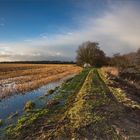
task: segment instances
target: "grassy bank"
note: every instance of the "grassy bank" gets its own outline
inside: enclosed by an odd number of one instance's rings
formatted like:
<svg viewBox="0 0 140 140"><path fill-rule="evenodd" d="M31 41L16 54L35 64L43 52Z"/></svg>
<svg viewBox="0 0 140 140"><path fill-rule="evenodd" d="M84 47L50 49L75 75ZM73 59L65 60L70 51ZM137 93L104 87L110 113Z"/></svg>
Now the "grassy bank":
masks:
<svg viewBox="0 0 140 140"><path fill-rule="evenodd" d="M48 104L46 101L46 106L43 107L45 108L39 109L34 109L27 112L20 118L19 119L16 125L9 126L6 130L6 135L7 139L19 139L24 137L28 135L30 135L30 130L34 129L31 127L35 125L33 124L36 124L36 128L40 127L38 121L40 122L40 120L43 126L43 123L52 124L55 124L64 112L67 110L69 102L74 95L79 91L81 87L84 82L87 75L89 71L89 69L88 69L86 70L85 70L80 73L73 78L66 81L58 90L59 90L58 92ZM30 128L31 129L27 132L25 131L29 129L27 128ZM52 118L53 115L53 120ZM23 134L26 133L25 135ZM56 103L57 101L57 105ZM43 122L42 121L43 119Z"/></svg>
<svg viewBox="0 0 140 140"><path fill-rule="evenodd" d="M81 140L90 139L113 140L120 140L128 138L129 134L133 134L137 136L137 131L140 129L134 130L133 128L138 124L132 121L131 115L136 118L135 122L138 117L133 110L128 113L125 102L124 103L126 97L121 92L120 94L116 93L116 89L112 90L108 84L110 82L103 71L98 69L86 69L77 75L73 78L66 81L62 86L57 89L57 95L54 90L50 95L54 94L53 98L48 102L47 102L45 107L41 109L35 109L31 110L19 119L18 123L14 126L10 126L7 130L7 134L8 138L6 139L28 139L43 140L50 139L48 140L59 139L65 139L70 140L68 139Z"/></svg>

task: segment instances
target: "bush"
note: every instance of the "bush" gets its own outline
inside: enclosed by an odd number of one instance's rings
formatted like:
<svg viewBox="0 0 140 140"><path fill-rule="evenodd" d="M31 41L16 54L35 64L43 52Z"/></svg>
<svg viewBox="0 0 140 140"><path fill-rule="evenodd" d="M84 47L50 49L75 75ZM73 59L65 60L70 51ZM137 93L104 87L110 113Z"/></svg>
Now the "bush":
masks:
<svg viewBox="0 0 140 140"><path fill-rule="evenodd" d="M52 95L54 91L55 90L52 89L48 90L48 92L49 96L51 93Z"/></svg>
<svg viewBox="0 0 140 140"><path fill-rule="evenodd" d="M30 110L34 108L35 107L35 103L33 101L29 101L27 102L26 103L24 109L25 110Z"/></svg>

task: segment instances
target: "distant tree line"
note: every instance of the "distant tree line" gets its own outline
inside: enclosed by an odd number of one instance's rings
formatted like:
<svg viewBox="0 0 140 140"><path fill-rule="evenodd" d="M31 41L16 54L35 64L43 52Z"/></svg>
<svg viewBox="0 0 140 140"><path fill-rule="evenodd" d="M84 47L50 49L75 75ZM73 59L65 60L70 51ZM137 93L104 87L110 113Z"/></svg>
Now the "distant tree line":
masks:
<svg viewBox="0 0 140 140"><path fill-rule="evenodd" d="M75 64L75 62L73 61L13 61L11 62L0 62L0 63L5 64L3 63L9 64L7 63L13 64L11 63L16 64Z"/></svg>
<svg viewBox="0 0 140 140"><path fill-rule="evenodd" d="M132 52L127 54L124 54L122 55L118 53L119 54L114 54L113 57L110 57L108 63L108 64L112 66L116 66L121 69L124 69L130 67L140 67L140 47L136 52Z"/></svg>
<svg viewBox="0 0 140 140"><path fill-rule="evenodd" d="M111 57L106 56L106 55L103 50L102 51L99 47L99 43L95 42L92 42L88 41L86 42L85 42L81 45L79 47L77 51L77 54L76 61L78 65L82 66L86 63L90 64L93 67L100 67L106 65L111 66L115 66L121 69L128 68L126 67L133 66L140 66L140 47L137 52L133 52L126 54L122 54L124 55L118 54L120 53L115 54Z"/></svg>

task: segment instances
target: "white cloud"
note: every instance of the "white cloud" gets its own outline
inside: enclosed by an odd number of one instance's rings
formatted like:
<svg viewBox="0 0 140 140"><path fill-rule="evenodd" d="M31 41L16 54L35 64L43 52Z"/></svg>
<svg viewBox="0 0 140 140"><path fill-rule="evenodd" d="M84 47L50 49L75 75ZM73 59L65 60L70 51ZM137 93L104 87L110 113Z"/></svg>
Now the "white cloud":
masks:
<svg viewBox="0 0 140 140"><path fill-rule="evenodd" d="M82 16L80 21L81 25L79 25L80 29L73 31L67 31L64 33L57 34L49 36L48 37L46 33L42 33L38 38L24 40L23 42L9 43L0 44L0 54L4 53L8 55L10 60L19 59L17 60L37 59L41 60L46 59L56 59L71 60L75 58L75 52L77 48L82 42L90 40L91 41L97 41L100 43L101 49L102 49L109 55L117 52L126 53L128 52L137 50L140 45L140 10L133 5L120 5L118 6L111 6L110 10L103 13L103 16L101 16L97 18L91 16L89 17L85 20L85 16L83 21L81 24L82 18Z"/></svg>

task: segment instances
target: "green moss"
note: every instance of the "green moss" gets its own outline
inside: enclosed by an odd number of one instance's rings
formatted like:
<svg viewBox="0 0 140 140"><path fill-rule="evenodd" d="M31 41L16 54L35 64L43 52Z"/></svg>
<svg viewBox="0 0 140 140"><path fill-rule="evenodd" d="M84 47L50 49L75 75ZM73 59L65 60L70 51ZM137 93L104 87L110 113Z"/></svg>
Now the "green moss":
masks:
<svg viewBox="0 0 140 140"><path fill-rule="evenodd" d="M100 76L100 75L96 69L91 70L87 69L81 73L77 75L72 79L66 83L64 83L62 87L58 89L59 93L54 96L53 100L59 101L59 104L54 105L49 108L38 110L37 109L28 111L28 113L20 118L16 126L12 126L7 129L7 133L11 135L11 134L17 136L21 133L23 128L31 125L37 120L41 117L47 117L47 121L43 122L47 125L55 124L57 126L57 130L55 128L45 132L45 135L52 138L57 137L60 139L64 139L68 137L78 139L80 139L80 134L83 138L87 136L88 134L92 135L93 139L97 139L101 138L100 134L101 135L106 138L106 134L109 139L119 139L115 131L109 123L112 118L118 114L118 109L117 105L112 98L110 94L109 88L107 87L105 83Z"/></svg>
<svg viewBox="0 0 140 140"><path fill-rule="evenodd" d="M74 77L69 81L68 81L61 86L61 89L60 89L58 94L53 97L56 99L58 99L67 101L70 96L77 93L80 89L85 80L85 79L88 74L90 70L91 69L88 69L84 70L80 73Z"/></svg>
<svg viewBox="0 0 140 140"><path fill-rule="evenodd" d="M73 106L69 111L67 115L70 119L73 127L76 128L82 127L95 122L98 123L104 120L106 118L103 116L93 114L93 109L94 109L103 105L109 102L108 101L105 97L104 95L103 97L104 93L101 88L99 82L99 78L96 72L97 71L92 70L87 77L79 93L77 94L76 101ZM93 88L93 85L97 87L95 88ZM94 103L93 101L94 99Z"/></svg>
<svg viewBox="0 0 140 140"><path fill-rule="evenodd" d="M73 106L69 111L67 115L67 117L68 115L70 119L73 127L76 128L80 127L82 125L86 125L87 123L91 123L90 122L93 118L92 119L92 114L90 113L91 109L91 105L90 107L89 104L88 105L86 101L83 97L86 95L87 95L91 88L92 78L91 78L93 73L91 72L90 72L87 77L84 83L84 84L81 89L79 93L78 92L76 99L77 97L77 99Z"/></svg>
<svg viewBox="0 0 140 140"><path fill-rule="evenodd" d="M57 95L54 96L53 100L60 101L58 102L63 102L63 103L53 106L50 107L52 108L46 108L39 110L41 109L32 109L32 105L34 106L32 101L28 101L25 106L27 107L24 107L28 110L25 114L25 115L20 118L15 126L13 125L9 126L6 130L8 137L12 136L16 136L20 135L21 132L23 128L31 125L37 120L41 117L45 116L45 115L49 116L50 115L54 118L48 118L48 123L51 123L58 119L60 119L57 115L59 114L63 116L65 115L61 112L65 112L68 108L66 105L67 102L68 104L70 100L69 99L75 95L79 90L85 79L89 71L90 70L86 70L82 72L74 77L70 80L63 84L63 85L60 89L60 87L56 89L59 91ZM54 117L57 116L57 118Z"/></svg>
<svg viewBox="0 0 140 140"><path fill-rule="evenodd" d="M93 137L97 137L99 136L95 134L104 135L106 135L108 132L108 136L109 134L111 138L115 137L119 138L118 137L116 133L110 124L107 123L107 122L118 114L119 110L114 100L112 100L112 95L111 97L109 89L101 78L97 70L96 69L92 69L94 70L91 70L86 79L82 87L78 93L75 99L74 103L71 108L67 111L66 116L70 121L71 122L67 125L67 129L69 129L73 132L72 137L73 138L78 139L79 135L78 137L77 130L84 134L82 135L88 135L87 128L87 126L90 126L90 129L93 129L94 133L95 133Z"/></svg>
<svg viewBox="0 0 140 140"><path fill-rule="evenodd" d="M26 114L19 119L16 125L17 126L12 125L7 128L6 131L8 135L12 135L16 136L20 134L20 130L24 128L25 126L29 126L30 125L34 122L40 117L48 113L48 110L46 109L37 109L39 110L35 110L32 112L28 112L30 113Z"/></svg>
<svg viewBox="0 0 140 140"><path fill-rule="evenodd" d="M4 125L3 124L3 120L1 118L0 120L0 126Z"/></svg>
<svg viewBox="0 0 140 140"><path fill-rule="evenodd" d="M7 129L7 133L10 135L19 136L22 131L25 128L30 126L41 117L42 118L47 116L47 122L45 118L45 125L50 125L52 124L58 127L57 128L53 128L45 132L45 136L53 138L65 139L66 137L77 139L83 139L90 134L92 139L101 139L99 138L108 139L120 139L116 133L111 124L107 123L114 117L119 114L119 108L115 102L112 98L109 88L108 88L98 72L97 69L87 69L82 72L73 78L62 85L58 90L58 94L55 94L50 102L47 103L52 106L41 110L29 110L27 114L21 117L16 125L17 126L12 126Z"/></svg>
<svg viewBox="0 0 140 140"><path fill-rule="evenodd" d="M26 103L24 107L24 110L30 110L34 108L35 107L35 103L33 101L30 101L26 102Z"/></svg>

